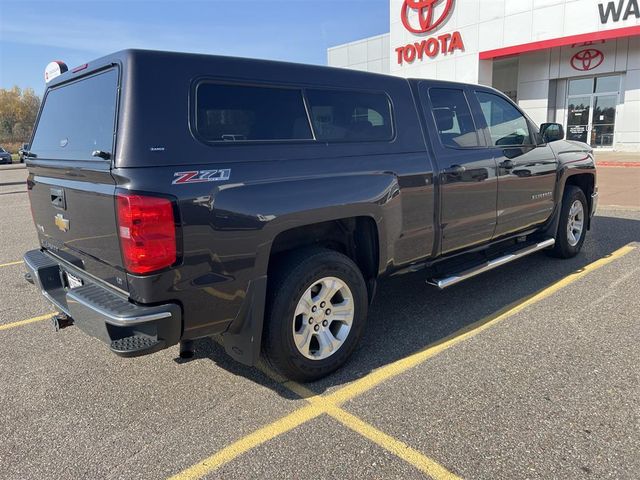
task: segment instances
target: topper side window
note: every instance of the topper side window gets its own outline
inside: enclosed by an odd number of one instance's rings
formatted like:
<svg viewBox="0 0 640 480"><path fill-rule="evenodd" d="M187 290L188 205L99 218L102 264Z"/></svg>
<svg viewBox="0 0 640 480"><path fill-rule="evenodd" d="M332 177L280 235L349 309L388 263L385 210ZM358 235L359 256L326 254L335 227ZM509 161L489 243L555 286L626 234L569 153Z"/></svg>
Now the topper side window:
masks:
<svg viewBox="0 0 640 480"><path fill-rule="evenodd" d="M205 142L236 142L314 140L305 108L301 89L264 86L221 84L208 82L203 82L197 86L196 97L196 132Z"/></svg>

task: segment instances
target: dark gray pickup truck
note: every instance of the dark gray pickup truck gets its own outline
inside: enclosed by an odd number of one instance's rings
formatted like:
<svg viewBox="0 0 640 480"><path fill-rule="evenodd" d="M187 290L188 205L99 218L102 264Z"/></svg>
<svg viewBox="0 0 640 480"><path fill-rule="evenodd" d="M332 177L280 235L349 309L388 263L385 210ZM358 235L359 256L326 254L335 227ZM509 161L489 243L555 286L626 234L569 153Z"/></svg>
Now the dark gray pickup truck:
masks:
<svg viewBox="0 0 640 480"><path fill-rule="evenodd" d="M254 364L262 351L269 363L291 378L308 381L330 373L347 360L362 334L378 277L423 269L425 281L441 289L542 249L557 257L572 257L580 251L597 204L596 171L592 151L586 144L565 141L561 124L536 125L502 93L483 86L387 76L340 69L225 57L131 50L119 52L66 72L49 83L27 157L29 197L41 247L25 254L27 276L61 312L54 319L58 328L74 324L124 357L147 354L180 343L182 355L189 355L192 340L219 334L227 352L242 363Z"/></svg>

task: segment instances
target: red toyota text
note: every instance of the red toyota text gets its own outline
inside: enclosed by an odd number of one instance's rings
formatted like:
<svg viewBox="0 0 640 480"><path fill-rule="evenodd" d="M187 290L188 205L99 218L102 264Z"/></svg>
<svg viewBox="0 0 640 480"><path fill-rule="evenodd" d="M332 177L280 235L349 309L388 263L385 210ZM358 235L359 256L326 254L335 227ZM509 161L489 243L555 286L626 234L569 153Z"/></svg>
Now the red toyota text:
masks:
<svg viewBox="0 0 640 480"><path fill-rule="evenodd" d="M441 54L447 55L453 53L457 50L464 51L464 43L460 32L456 31L451 34L447 33L436 37L431 37L424 40L396 48L397 58L397 63L401 65L404 63L411 63L417 60L422 61L425 56L429 58L434 58Z"/></svg>

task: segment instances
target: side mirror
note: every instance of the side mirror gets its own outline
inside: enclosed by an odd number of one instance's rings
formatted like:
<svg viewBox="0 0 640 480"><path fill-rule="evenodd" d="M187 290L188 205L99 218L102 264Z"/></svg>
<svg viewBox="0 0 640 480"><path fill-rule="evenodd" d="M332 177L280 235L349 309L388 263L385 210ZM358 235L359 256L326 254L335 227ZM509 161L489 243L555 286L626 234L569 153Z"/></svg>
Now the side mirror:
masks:
<svg viewBox="0 0 640 480"><path fill-rule="evenodd" d="M562 125L558 123L543 123L540 128L540 133L544 142L547 143L564 139L565 135L564 129Z"/></svg>

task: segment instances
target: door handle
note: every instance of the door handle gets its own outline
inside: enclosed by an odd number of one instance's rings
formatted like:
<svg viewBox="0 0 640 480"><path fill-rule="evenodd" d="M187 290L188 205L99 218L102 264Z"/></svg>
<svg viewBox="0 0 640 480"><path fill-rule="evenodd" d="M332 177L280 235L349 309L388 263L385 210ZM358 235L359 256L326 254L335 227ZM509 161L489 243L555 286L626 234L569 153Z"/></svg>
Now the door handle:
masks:
<svg viewBox="0 0 640 480"><path fill-rule="evenodd" d="M509 160L505 160L499 164L500 167L504 169L510 170L516 167L513 161Z"/></svg>
<svg viewBox="0 0 640 480"><path fill-rule="evenodd" d="M444 169L443 172L444 174L453 175L462 175L466 170L467 169L463 166L457 165L453 165L449 167Z"/></svg>

